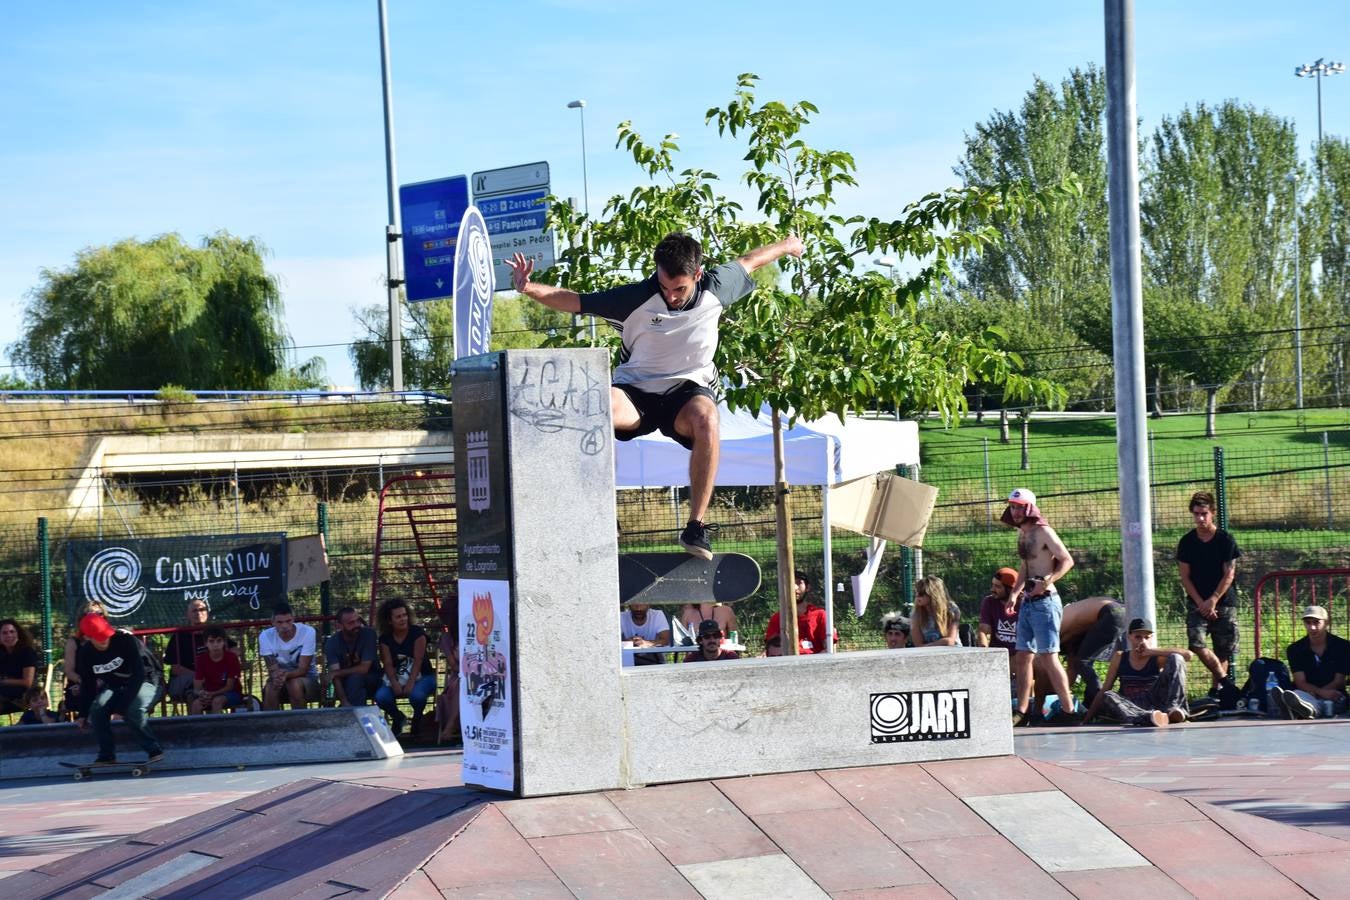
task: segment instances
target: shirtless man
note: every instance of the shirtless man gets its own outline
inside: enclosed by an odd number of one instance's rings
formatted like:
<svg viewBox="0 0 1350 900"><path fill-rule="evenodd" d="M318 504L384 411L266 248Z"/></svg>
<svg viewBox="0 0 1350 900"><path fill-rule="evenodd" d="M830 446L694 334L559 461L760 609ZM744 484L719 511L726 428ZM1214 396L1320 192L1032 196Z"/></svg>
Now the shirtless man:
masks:
<svg viewBox="0 0 1350 900"><path fill-rule="evenodd" d="M611 402L615 439L630 440L658 429L690 451L690 520L679 536L679 544L692 555L711 560L710 527L705 523L719 460L719 416L715 394L720 379L714 365L721 311L754 290L750 274L786 255L801 257L803 242L795 236L752 250L737 259L704 272L702 246L690 235L677 232L664 237L654 250L655 272L644 280L595 293L582 294L529 280L535 263L518 253L509 260L514 290L552 309L603 317L622 333L621 363L614 369Z"/></svg>
<svg viewBox="0 0 1350 900"><path fill-rule="evenodd" d="M1029 489L1019 488L1012 491L1001 521L1018 529L1018 554L1021 561L1010 599L1014 602L1021 600L1018 616L1015 657L1018 703L1013 719L1015 727L1031 723L1030 707L1033 669L1039 663L1051 688L1059 698L1062 709L1052 721L1056 724L1076 724L1080 718L1073 713L1074 703L1067 675L1059 659L1062 604L1054 586L1073 566L1074 562L1067 548L1036 507L1034 494Z"/></svg>

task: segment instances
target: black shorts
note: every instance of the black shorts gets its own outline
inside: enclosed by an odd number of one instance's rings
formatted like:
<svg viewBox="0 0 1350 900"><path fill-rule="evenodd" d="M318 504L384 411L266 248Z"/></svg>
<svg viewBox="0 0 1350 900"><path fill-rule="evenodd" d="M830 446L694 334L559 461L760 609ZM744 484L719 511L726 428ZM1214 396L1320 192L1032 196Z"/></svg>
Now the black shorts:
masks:
<svg viewBox="0 0 1350 900"><path fill-rule="evenodd" d="M1229 660L1235 657L1238 646L1238 632L1236 622L1235 608L1231 606L1221 606L1217 608L1218 618L1211 620L1202 616L1193 605L1188 609L1187 622L1188 646L1193 652L1206 649L1205 638L1207 634L1213 640L1213 651L1220 660Z"/></svg>
<svg viewBox="0 0 1350 900"><path fill-rule="evenodd" d="M639 423L636 429L622 432L615 431L616 440L627 441L658 430L687 449L693 449L691 440L675 433L675 420L679 413L688 402L698 396L706 396L716 404L716 398L711 389L691 381L686 381L663 393L650 393L628 384L614 384L615 388L623 391L633 403L639 415Z"/></svg>

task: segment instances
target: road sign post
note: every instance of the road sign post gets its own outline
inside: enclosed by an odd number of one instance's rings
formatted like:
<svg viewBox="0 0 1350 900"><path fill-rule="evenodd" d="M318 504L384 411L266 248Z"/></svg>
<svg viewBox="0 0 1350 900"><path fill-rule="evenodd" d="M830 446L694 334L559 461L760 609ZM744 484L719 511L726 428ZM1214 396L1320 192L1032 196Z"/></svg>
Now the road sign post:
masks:
<svg viewBox="0 0 1350 900"><path fill-rule="evenodd" d="M450 297L454 290L453 271L457 239L460 223L470 204L468 178L460 176L400 186L399 190L403 232L404 276L408 303Z"/></svg>

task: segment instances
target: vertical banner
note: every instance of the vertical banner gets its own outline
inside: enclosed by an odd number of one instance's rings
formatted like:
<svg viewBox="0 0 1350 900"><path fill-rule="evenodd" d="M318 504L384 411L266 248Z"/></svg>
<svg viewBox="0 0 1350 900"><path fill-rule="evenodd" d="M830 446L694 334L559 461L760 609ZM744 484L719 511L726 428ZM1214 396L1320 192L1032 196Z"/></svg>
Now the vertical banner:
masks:
<svg viewBox="0 0 1350 900"><path fill-rule="evenodd" d="M466 578L459 581L459 613L462 668L460 683L460 709L463 746L462 776L464 783L508 792L515 791L515 736L513 692L509 662L511 657L510 582Z"/></svg>
<svg viewBox="0 0 1350 900"><path fill-rule="evenodd" d="M486 353L490 348L491 316L495 277L491 246L486 223L478 208L470 205L459 225L454 267L453 292L455 308L454 338L456 359Z"/></svg>

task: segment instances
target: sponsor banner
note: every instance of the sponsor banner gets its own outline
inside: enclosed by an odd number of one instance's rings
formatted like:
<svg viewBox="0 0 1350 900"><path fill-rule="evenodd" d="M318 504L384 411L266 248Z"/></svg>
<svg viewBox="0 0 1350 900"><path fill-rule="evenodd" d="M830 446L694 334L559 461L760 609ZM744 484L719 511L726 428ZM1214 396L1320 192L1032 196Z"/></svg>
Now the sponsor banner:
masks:
<svg viewBox="0 0 1350 900"><path fill-rule="evenodd" d="M460 579L459 584L459 645L461 649L460 709L463 744L462 779L465 784L508 792L515 791L515 747L517 734L513 701L514 677L511 667L510 583L506 581L471 579Z"/></svg>
<svg viewBox="0 0 1350 900"><path fill-rule="evenodd" d="M876 743L970 739L969 700L969 689L873 693L870 698L871 742Z"/></svg>
<svg viewBox="0 0 1350 900"><path fill-rule="evenodd" d="M285 533L255 534L213 535L115 540L72 540L67 546L67 599L70 616L86 601L98 601L105 607L109 620L122 627L160 627L182 622L187 601L197 599L208 601L215 621L253 620L287 595L287 543Z"/></svg>
<svg viewBox="0 0 1350 900"><path fill-rule="evenodd" d="M454 286L455 322L454 327L455 359L486 353L490 348L491 316L495 277L492 249L486 224L482 215L476 207L470 205L459 226L454 268Z"/></svg>

